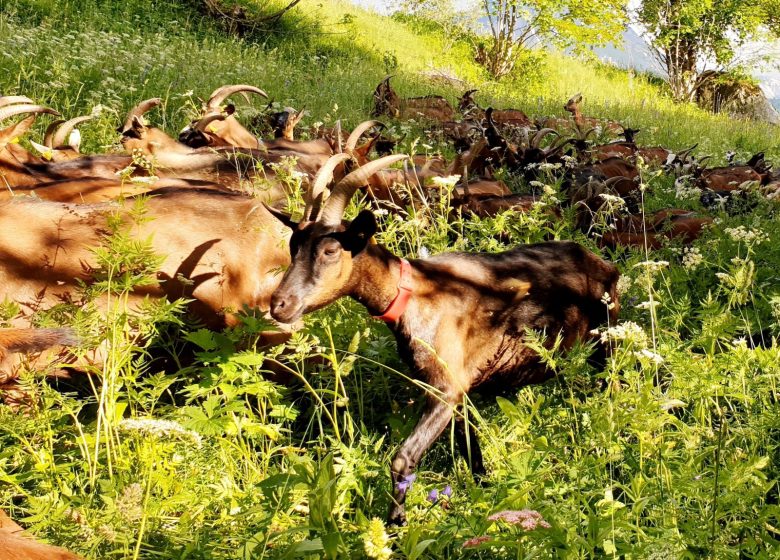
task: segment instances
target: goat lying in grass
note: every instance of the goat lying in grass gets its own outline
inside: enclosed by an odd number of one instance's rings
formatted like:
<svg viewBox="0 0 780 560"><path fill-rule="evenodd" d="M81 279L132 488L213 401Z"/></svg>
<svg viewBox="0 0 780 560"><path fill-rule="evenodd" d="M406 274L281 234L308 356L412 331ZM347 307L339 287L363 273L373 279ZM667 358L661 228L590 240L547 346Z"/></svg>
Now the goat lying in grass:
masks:
<svg viewBox="0 0 780 560"><path fill-rule="evenodd" d="M372 213L364 210L349 225L342 222L344 210L355 191L367 181L354 174L339 182L319 213L319 203L325 190L311 193L303 220L297 225L281 214L274 214L293 230L290 245L292 262L271 299L271 315L278 320L289 323L346 295L364 304L372 314L388 322L395 335L401 355L413 370L413 375L433 388L419 423L392 460L391 471L395 494L388 518L391 523L404 523L405 483L419 461L453 418L453 412L469 391L490 382L499 386L522 385L546 380L552 374L539 364L538 356L523 343L526 328L546 332L550 346L560 334L563 348L568 348L610 317L614 322L617 304L609 311L602 299L606 293L616 303L618 269L574 242L552 242L523 246L501 253L448 253L425 259L406 261L370 241L378 228ZM467 438L462 419L456 419L460 449L470 449L471 466L474 472L483 471L481 453L475 437ZM387 156L400 160L406 156Z"/></svg>

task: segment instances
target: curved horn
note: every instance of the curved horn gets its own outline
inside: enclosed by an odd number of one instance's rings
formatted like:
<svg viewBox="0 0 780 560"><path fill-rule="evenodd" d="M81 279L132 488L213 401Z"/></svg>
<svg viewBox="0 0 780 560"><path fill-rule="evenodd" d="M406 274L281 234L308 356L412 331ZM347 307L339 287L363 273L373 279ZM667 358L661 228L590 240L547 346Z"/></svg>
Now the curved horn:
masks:
<svg viewBox="0 0 780 560"><path fill-rule="evenodd" d="M63 147L72 131L79 125L84 122L91 120L94 116L88 115L73 118L66 121L58 121L56 129L52 124L47 130L44 139L44 145L50 148L56 148Z"/></svg>
<svg viewBox="0 0 780 560"><path fill-rule="evenodd" d="M44 113L56 116L61 116L58 112L53 109L41 105L27 104L18 104L0 108L0 121L4 120L11 117L19 114L34 113Z"/></svg>
<svg viewBox="0 0 780 560"><path fill-rule="evenodd" d="M687 159L690 155L693 150L698 146L698 143L697 143L685 150L684 150L677 154L677 157L682 161L680 162L685 163Z"/></svg>
<svg viewBox="0 0 780 560"><path fill-rule="evenodd" d="M354 150L361 136L370 129L376 126L381 128L385 128L384 124L375 120L369 120L361 123L353 130L347 139L345 145L345 149L348 153Z"/></svg>
<svg viewBox="0 0 780 560"><path fill-rule="evenodd" d="M226 115L222 113L210 113L199 120L195 123L194 128L199 131L204 132L209 124L216 120L224 120L226 117Z"/></svg>
<svg viewBox="0 0 780 560"><path fill-rule="evenodd" d="M547 135L552 134L558 135L557 131L551 128L542 128L534 134L535 135L531 138L530 145L531 148L538 148L540 143Z"/></svg>
<svg viewBox="0 0 780 560"><path fill-rule="evenodd" d="M66 122L64 119L57 119L50 124L45 131L44 136L43 145L48 148L53 148L53 138L54 134L59 126Z"/></svg>
<svg viewBox="0 0 780 560"><path fill-rule="evenodd" d="M254 93L268 99L270 97L262 90L254 86L248 85L231 85L229 86L223 86L214 91L207 102L206 107L209 110L216 110L226 98L236 93L244 92Z"/></svg>
<svg viewBox="0 0 780 560"><path fill-rule="evenodd" d="M348 153L339 153L330 157L326 162L319 170L309 188L304 195L305 206L304 215L301 221L302 223L312 221L317 219L317 214L322 202L322 194L331 182L333 178L333 174L337 166L352 159L352 155Z"/></svg>
<svg viewBox="0 0 780 560"><path fill-rule="evenodd" d="M127 115L123 125L119 132L125 133L132 128L134 118L140 119L144 114L162 103L162 98L153 98L142 101L133 107Z"/></svg>
<svg viewBox="0 0 780 560"><path fill-rule="evenodd" d="M344 212L352 197L359 187L363 186L371 176L397 162L408 159L408 155L396 154L374 160L350 173L339 182L326 202L319 221L326 225L337 225L341 222Z"/></svg>
<svg viewBox="0 0 780 560"><path fill-rule="evenodd" d="M20 103L34 104L34 101L25 96L19 95L15 95L13 96L6 96L0 97L0 107L4 107L8 105Z"/></svg>

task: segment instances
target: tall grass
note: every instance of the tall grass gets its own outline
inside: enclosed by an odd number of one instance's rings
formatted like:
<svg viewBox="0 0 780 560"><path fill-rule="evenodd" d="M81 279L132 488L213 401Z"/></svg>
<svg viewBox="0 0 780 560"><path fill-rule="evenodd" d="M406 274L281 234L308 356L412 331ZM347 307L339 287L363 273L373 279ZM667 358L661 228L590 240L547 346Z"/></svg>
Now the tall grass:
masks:
<svg viewBox="0 0 780 560"><path fill-rule="evenodd" d="M180 301L129 313L123 302L128 289L150 280L157 257L127 235L134 224L116 224L96 255L103 266L86 299L109 292L115 304L107 316L88 305L58 309L37 319L42 324L75 324L87 341L109 339L107 366L91 375L79 390L54 389L33 371L22 378L34 406L24 412L0 405L0 504L39 536L93 558L510 558L778 558L780 546L778 402L780 311L778 227L775 207L753 194L758 206L748 215L721 215L692 249L672 243L656 252L625 250L605 254L622 269L620 323L602 330L613 351L604 370L594 370L584 346L564 355L543 349L537 336L528 336L556 376L548 384L511 391L499 398L472 396L465 413L482 440L489 474L481 485L474 481L447 433L423 461L408 497L409 526L391 533L373 518L384 518L390 499L388 460L416 423L424 392L397 356L393 335L352 301L341 301L313 315L284 348L257 349L255 336L269 326L249 312L235 328L216 333L185 322ZM432 84L417 72L434 68L451 71L480 89L481 99L538 115L561 113L563 101L577 90L586 94L585 111L643 128L643 141L679 147L698 142L703 152L764 150L776 158L778 134L769 127L711 116L689 106L675 106L647 79L549 53L541 81L518 75L499 84L489 83L461 44L447 50L443 39L397 19L379 17L339 1L309 7L293 16L317 21L317 35L235 39L184 2L6 0L0 18L0 88L48 103L69 115L104 107L96 121L84 126L85 151L111 150L120 114L143 97L163 96L164 112L150 117L172 132L185 124L199 97L226 83L257 83L282 104L308 108L310 121L357 123L368 115L372 88L386 72L395 72L394 84L405 95L442 92L453 100L459 91ZM552 170L541 203L528 214L506 213L489 220L451 219L446 195L398 216L380 213L379 241L397 253L413 257L448 250L492 251L545 239L575 239L598 251L593 241L574 229L571 214L554 221L544 208L555 203L560 176ZM646 173L645 212L672 205L701 211L698 200L663 176ZM525 526L488 518L501 510L537 511L549 525ZM276 361L298 383L286 388L262 378ZM425 145L412 126L406 144ZM144 220L142 202L133 216Z"/></svg>

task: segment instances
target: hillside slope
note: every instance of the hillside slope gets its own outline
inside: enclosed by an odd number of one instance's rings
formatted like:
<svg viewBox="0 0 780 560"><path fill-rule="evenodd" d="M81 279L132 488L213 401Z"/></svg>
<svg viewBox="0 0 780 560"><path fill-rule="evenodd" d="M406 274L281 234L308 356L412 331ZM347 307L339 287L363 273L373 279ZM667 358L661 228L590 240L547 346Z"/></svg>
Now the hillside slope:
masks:
<svg viewBox="0 0 780 560"><path fill-rule="evenodd" d="M402 95L444 94L454 101L460 92L432 82L418 73L427 70L443 70L480 89L480 102L498 107L517 107L535 116L561 114L563 101L578 90L584 93L586 113L613 118L644 131L642 141L677 148L699 142L701 151L718 155L728 149L776 152L780 133L770 127L709 115L691 106L673 105L649 79L599 64L587 63L551 52L546 58L541 80L516 75L499 83L491 82L471 58L470 46L463 44L448 45L434 33L426 33L400 21L363 10L345 1L329 0L297 9L287 17L291 23L277 33L256 34L248 40L233 39L212 21L204 21L192 2L162 3L149 0L129 0L120 5L104 0L6 0L0 19L0 92L21 93L50 104L67 115L89 111L98 103L107 109L106 116L86 135L88 148L96 149L111 142L117 116L140 99L158 96L166 98L166 125L175 131L185 124L194 99L225 83L249 83L263 87L279 104L307 108L311 122L341 118L351 125L369 115L372 91L377 82L388 73L397 74L393 83Z"/></svg>

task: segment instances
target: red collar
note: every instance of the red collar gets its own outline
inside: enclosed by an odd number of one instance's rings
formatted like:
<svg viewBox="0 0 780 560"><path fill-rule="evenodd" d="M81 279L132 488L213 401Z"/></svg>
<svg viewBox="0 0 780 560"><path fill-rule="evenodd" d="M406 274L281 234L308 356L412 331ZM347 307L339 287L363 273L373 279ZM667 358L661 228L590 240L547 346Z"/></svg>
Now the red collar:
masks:
<svg viewBox="0 0 780 560"><path fill-rule="evenodd" d="M402 258L400 261L400 276L398 284L398 293L382 315L374 316L374 318L390 323L396 322L402 315L405 311L412 293L412 281L411 274L412 268L410 264L407 260Z"/></svg>

